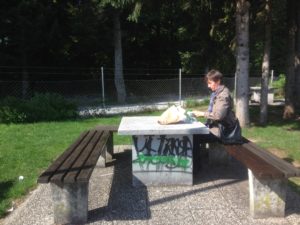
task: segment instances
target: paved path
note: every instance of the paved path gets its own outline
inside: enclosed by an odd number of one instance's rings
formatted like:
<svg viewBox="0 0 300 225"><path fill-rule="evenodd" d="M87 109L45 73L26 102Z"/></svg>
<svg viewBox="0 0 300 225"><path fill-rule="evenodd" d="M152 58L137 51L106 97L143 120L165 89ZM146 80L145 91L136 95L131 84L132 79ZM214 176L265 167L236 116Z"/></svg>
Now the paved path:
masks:
<svg viewBox="0 0 300 225"><path fill-rule="evenodd" d="M131 183L131 151L127 148L122 148L117 146L115 149L116 155L116 160L109 166L105 168L96 168L91 178L89 192L89 219L87 224L136 224L140 225L147 224L152 224L171 225L182 224L186 225L190 224L225 225L229 224L236 225L240 224L251 225L300 225L300 196L289 190L287 195L286 218L257 219L253 219L249 216L247 170L241 166L237 161L232 160L229 166L225 167L220 167L210 166L204 163L202 168L195 176L195 185L191 186L132 188ZM26 201L4 220L4 225L53 225L53 220L50 190L49 185L39 185L39 187L28 197Z"/></svg>

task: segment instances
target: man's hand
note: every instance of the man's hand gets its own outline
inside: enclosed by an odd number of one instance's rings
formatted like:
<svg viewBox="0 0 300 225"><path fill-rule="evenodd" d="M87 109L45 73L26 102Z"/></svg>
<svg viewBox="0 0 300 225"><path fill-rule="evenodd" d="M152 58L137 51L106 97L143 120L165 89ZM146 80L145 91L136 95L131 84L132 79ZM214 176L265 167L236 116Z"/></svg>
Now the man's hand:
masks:
<svg viewBox="0 0 300 225"><path fill-rule="evenodd" d="M205 113L206 112L200 111L195 111L197 110L191 112L197 117L204 117Z"/></svg>

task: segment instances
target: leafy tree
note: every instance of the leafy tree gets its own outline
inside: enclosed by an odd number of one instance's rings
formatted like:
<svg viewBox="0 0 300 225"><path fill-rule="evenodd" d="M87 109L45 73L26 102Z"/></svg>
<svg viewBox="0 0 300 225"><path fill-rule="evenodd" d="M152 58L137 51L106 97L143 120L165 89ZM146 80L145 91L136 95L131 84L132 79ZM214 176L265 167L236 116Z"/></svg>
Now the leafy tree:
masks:
<svg viewBox="0 0 300 225"><path fill-rule="evenodd" d="M11 77L18 79L23 76L25 97L32 78L52 78L50 72L47 76L32 72L32 67L98 67L102 66L109 67L115 63L116 81L126 78L129 74L122 68L143 68L143 70L136 70L140 77L145 75L145 69L149 69L150 73L158 74L160 68L183 68L184 72L191 75L202 74L212 67L220 69L226 76L233 75L236 66L235 55L237 49L234 32L236 1L187 0L163 1L111 0L59 1L15 0L7 1L1 0L0 15L0 66L10 66L17 67L15 75L6 75L6 79ZM287 20L286 1L272 0L272 51L269 68L275 69L275 74L286 73L286 54L290 52L287 47ZM249 71L248 76L259 75L262 65L264 46L263 5L266 0L251 0L251 7L249 11L250 40ZM119 97L120 101L126 100L126 90L122 83L116 82ZM291 82L295 84L300 80L296 72L295 77ZM113 36L122 41L118 45L114 43ZM119 21L120 29L113 25ZM293 90L293 96L300 92ZM77 77L68 76L69 80ZM111 51L116 45L116 51Z"/></svg>

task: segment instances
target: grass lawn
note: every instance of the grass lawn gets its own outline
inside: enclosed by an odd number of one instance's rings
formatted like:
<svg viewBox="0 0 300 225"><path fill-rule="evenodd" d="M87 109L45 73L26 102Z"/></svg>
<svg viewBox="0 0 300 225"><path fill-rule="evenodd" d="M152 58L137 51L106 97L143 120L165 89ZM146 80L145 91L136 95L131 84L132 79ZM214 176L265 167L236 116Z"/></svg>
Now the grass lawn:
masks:
<svg viewBox="0 0 300 225"><path fill-rule="evenodd" d="M112 116L114 117L97 118L60 122L49 122L25 124L0 124L0 218L4 215L6 210L11 207L13 199L16 202L37 185L37 178L41 172L73 142L79 135L83 131L94 127L100 124L120 124L121 116ZM114 139L114 144L130 144L130 136L120 136L116 135ZM19 176L24 176L23 180L19 181ZM159 115L160 112L153 113L153 115Z"/></svg>
<svg viewBox="0 0 300 225"><path fill-rule="evenodd" d="M112 116L114 117L96 118L59 122L52 122L25 124L12 124L10 125L0 124L0 217L4 216L7 209L12 206L12 201L17 201L37 185L36 180L40 173L60 154L69 146L71 142L77 138L82 131L96 126L100 124L119 124L122 116ZM257 108L251 109L251 121L254 121L251 127L243 129L243 135L269 150L278 152L289 161L295 163L300 161L300 128L299 121L281 121L279 113L281 109L275 108L270 109L270 123L265 127L260 127L255 124L255 118L257 118ZM130 137L114 135L114 144L130 144ZM294 179L292 184L296 189L300 187L300 180ZM160 115L161 112L145 113L144 115ZM19 181L19 176L24 176L23 180Z"/></svg>
<svg viewBox="0 0 300 225"><path fill-rule="evenodd" d="M40 123L16 125L0 125L0 202L0 215L3 215L6 209L11 206L12 199L19 198L25 194L32 188L36 186L36 181L38 176L43 169L65 149L67 148L72 141L76 139L83 130L91 128L99 124L118 124L120 121L120 117L110 117L112 118L94 119L90 119L74 121L60 122ZM24 176L23 180L19 181L19 176Z"/></svg>

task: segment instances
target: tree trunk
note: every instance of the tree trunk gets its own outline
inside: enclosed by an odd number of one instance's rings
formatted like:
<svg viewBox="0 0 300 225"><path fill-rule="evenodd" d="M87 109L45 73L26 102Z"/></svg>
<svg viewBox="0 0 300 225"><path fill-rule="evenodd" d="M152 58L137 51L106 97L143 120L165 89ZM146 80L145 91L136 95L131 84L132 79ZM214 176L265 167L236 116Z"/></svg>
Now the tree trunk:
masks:
<svg viewBox="0 0 300 225"><path fill-rule="evenodd" d="M117 91L118 102L120 103L124 103L126 99L126 93L124 80L123 71L122 47L122 38L120 20L120 12L117 10L115 10L114 17L114 35L115 63L115 84Z"/></svg>
<svg viewBox="0 0 300 225"><path fill-rule="evenodd" d="M237 0L236 9L236 39L237 43L236 56L236 115L239 120L242 127L245 127L249 125L249 44L249 11L250 3L245 0Z"/></svg>
<svg viewBox="0 0 300 225"><path fill-rule="evenodd" d="M294 0L288 0L287 3L288 25L288 42L287 49L288 47L287 56L287 72L285 90L285 104L284 108L283 117L285 119L289 119L294 117L295 115L294 93L295 91L295 74L296 54L295 49L296 33L297 29L296 18L296 10L295 12L296 5L296 1Z"/></svg>
<svg viewBox="0 0 300 225"><path fill-rule="evenodd" d="M267 122L268 104L268 88L270 69L270 59L271 39L271 9L270 0L266 0L265 7L265 42L263 58L262 67L261 91L260 104L260 124L264 126Z"/></svg>

